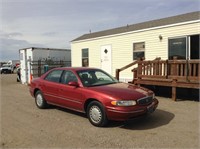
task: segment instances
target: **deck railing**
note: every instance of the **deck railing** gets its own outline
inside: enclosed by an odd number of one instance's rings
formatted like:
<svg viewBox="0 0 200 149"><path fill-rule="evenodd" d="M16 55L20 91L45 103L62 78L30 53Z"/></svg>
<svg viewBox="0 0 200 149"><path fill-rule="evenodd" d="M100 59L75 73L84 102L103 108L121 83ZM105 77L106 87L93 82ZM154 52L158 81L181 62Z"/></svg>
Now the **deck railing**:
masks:
<svg viewBox="0 0 200 149"><path fill-rule="evenodd" d="M120 72L130 67L134 67L136 68L132 69L133 75L133 81L130 83L141 85L139 84L153 85L164 86L168 86L172 87L172 99L176 101L176 89L177 87L188 88L199 89L200 87L199 85L200 81L200 60L179 60L175 59L171 60L162 60L159 58L154 59L156 60L152 60L150 61L141 59L127 65L126 66L116 70L116 77L119 81Z"/></svg>
<svg viewBox="0 0 200 149"><path fill-rule="evenodd" d="M187 82L194 81L198 82L200 77L200 60L177 60L173 59L175 60L162 60L144 61L138 61L137 76L135 77L142 78L147 78L166 79L174 79L178 81L185 81Z"/></svg>
<svg viewBox="0 0 200 149"><path fill-rule="evenodd" d="M138 65L138 62L142 61L145 59L143 58L136 60L133 62L119 69L116 69L116 73L115 77L118 81L120 77L120 72L127 69L136 65ZM135 74L136 72L133 74L133 78L137 76L137 74ZM133 70L132 69L132 71L133 71Z"/></svg>

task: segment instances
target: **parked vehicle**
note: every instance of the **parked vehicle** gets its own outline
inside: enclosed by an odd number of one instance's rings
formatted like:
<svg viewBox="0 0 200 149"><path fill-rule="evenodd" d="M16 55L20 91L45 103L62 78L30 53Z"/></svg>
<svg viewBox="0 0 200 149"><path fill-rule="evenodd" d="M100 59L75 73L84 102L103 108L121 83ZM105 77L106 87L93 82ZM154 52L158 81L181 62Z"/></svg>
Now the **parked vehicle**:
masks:
<svg viewBox="0 0 200 149"><path fill-rule="evenodd" d="M81 68L64 67L60 68L56 68L49 71L43 75L39 78L33 79L30 85L30 93L35 99L36 106L41 109L46 108L50 104L56 105L77 111L81 112L86 113L89 120L94 126L105 126L109 120L113 120L124 121L138 116L143 115L154 112L158 105L158 101L155 97L153 92L147 89L130 84L126 83L121 83L105 72L103 70L94 68Z"/></svg>
<svg viewBox="0 0 200 149"><path fill-rule="evenodd" d="M4 73L13 73L13 69L12 65L7 64L3 64L1 68L0 67L1 74Z"/></svg>
<svg viewBox="0 0 200 149"><path fill-rule="evenodd" d="M10 60L6 63L12 66L14 71L20 63L20 60Z"/></svg>

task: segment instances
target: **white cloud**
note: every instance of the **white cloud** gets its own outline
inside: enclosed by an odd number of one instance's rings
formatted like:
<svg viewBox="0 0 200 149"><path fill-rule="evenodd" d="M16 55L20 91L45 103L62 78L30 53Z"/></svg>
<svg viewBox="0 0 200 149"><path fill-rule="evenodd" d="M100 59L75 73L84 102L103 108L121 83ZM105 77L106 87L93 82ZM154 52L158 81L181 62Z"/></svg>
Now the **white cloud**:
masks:
<svg viewBox="0 0 200 149"><path fill-rule="evenodd" d="M38 44L32 44L24 40L10 39L0 39L1 40L0 53L1 53L0 58L1 62L2 60L5 61L5 60L18 59L19 57L19 52L18 50L23 48L32 47L44 47L44 45Z"/></svg>
<svg viewBox="0 0 200 149"><path fill-rule="evenodd" d="M146 21L175 15L200 10L199 0L175 0L171 1L161 0L72 0L2 0L1 12L2 24L2 30L0 36L3 40L1 42L1 52L5 53L3 57L11 58L17 55L16 50L32 46L41 46L59 48L70 48L70 41L85 33L89 33L89 29L93 32L119 27L128 24L132 24Z"/></svg>

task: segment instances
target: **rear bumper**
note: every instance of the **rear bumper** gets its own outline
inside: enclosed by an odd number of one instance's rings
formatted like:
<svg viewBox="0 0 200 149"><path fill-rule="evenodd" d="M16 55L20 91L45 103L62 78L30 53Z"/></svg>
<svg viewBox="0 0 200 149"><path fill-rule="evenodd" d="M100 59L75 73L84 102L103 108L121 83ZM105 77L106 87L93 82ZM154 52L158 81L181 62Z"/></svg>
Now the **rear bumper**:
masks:
<svg viewBox="0 0 200 149"><path fill-rule="evenodd" d="M1 73L7 73L5 74L9 73L12 73L12 71L8 69L3 69L2 68Z"/></svg>
<svg viewBox="0 0 200 149"><path fill-rule="evenodd" d="M123 109L121 108L111 107L107 107L107 116L109 120L126 121L124 120L132 119L136 117L150 113L153 113L157 107L158 105L158 101L157 99L153 99L155 100L149 105L144 106L140 106L128 108L124 107Z"/></svg>
<svg viewBox="0 0 200 149"><path fill-rule="evenodd" d="M34 97L34 89L30 87L32 86L29 86L29 87L29 91L32 97Z"/></svg>

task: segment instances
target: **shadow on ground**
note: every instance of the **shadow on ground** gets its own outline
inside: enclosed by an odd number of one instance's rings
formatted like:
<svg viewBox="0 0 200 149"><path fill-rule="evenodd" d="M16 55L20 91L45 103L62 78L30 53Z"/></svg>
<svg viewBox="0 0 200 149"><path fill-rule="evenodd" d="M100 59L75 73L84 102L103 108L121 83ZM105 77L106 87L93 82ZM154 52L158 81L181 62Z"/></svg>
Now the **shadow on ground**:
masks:
<svg viewBox="0 0 200 149"><path fill-rule="evenodd" d="M163 125L167 125L175 116L174 114L160 109L157 109L155 112L149 115L144 116L136 118L131 120L125 121L110 121L106 127L104 128L112 128L117 127L125 129L136 130L144 130L151 129L163 126ZM86 114L82 113L81 113L67 109L54 106L51 106L49 107L55 109L72 114L76 115L74 116L79 116L83 118L87 118ZM88 122L89 124L89 121Z"/></svg>
<svg viewBox="0 0 200 149"><path fill-rule="evenodd" d="M113 122L109 123L108 128L113 127L119 127L124 129L135 130L143 130L152 129L166 125L176 116L174 114L163 110L157 109L155 112L150 115L148 115L141 117L130 120L123 122Z"/></svg>
<svg viewBox="0 0 200 149"><path fill-rule="evenodd" d="M121 125L121 128L135 130L142 130L151 129L163 126L169 124L170 122L175 116L174 114L163 110L157 109L153 114L143 117L132 120L126 121L122 127Z"/></svg>

